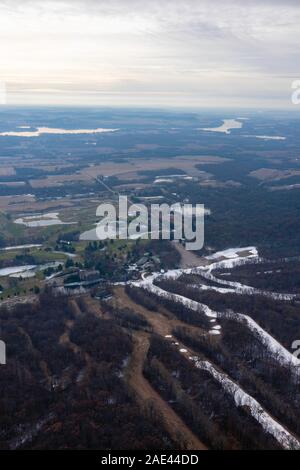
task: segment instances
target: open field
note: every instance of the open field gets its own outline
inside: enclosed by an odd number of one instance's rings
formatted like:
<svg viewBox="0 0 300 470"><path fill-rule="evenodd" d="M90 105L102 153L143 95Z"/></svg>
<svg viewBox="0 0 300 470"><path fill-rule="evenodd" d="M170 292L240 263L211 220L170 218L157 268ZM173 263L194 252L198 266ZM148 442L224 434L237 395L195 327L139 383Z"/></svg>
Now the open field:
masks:
<svg viewBox="0 0 300 470"><path fill-rule="evenodd" d="M9 167L3 166L1 166L0 169L0 177L5 176L10 176L15 175L15 171L14 167L8 166Z"/></svg>
<svg viewBox="0 0 300 470"><path fill-rule="evenodd" d="M294 176L300 176L300 170L296 169L283 170L266 168L261 168L250 173L250 177L251 176L261 181L266 182L279 181L281 180L290 178Z"/></svg>
<svg viewBox="0 0 300 470"><path fill-rule="evenodd" d="M96 175L100 176L109 177L113 176L121 180L130 181L141 177L140 172L149 171L157 171L158 176L160 170L165 170L171 167L174 167L185 172L189 176L203 176L203 173L196 167L199 165L215 164L224 163L227 159L214 156L201 156L197 157L185 156L178 156L170 159L160 158L156 158L149 161L141 157L129 158L123 161L113 162L104 162L100 164L94 164L85 168L80 171L73 174L51 176L41 179L30 180L29 182L32 188L37 188L59 186L66 182L83 182L94 181Z"/></svg>

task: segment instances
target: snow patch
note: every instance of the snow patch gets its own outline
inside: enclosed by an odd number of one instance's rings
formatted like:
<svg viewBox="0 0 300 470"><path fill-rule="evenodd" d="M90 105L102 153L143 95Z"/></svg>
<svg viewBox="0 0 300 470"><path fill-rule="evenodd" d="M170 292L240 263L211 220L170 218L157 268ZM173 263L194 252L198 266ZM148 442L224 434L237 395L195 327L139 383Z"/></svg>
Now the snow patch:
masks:
<svg viewBox="0 0 300 470"><path fill-rule="evenodd" d="M237 407L247 407L249 410L252 416L263 428L266 432L272 435L283 448L290 450L300 450L300 443L298 439L293 436L279 423L273 419L253 397L248 394L238 385L227 376L225 374L218 371L207 361L200 361L194 358L196 367L200 369L208 372L222 385L223 389L233 397Z"/></svg>

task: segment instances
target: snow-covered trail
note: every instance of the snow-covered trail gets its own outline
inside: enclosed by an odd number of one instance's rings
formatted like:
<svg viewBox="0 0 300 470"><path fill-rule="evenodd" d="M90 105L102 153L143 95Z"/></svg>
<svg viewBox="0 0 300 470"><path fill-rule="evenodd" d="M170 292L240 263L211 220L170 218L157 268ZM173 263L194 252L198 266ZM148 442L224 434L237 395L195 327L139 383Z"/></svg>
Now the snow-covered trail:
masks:
<svg viewBox="0 0 300 470"><path fill-rule="evenodd" d="M221 384L225 391L233 396L236 406L247 406L252 416L263 428L267 432L274 436L274 437L284 449L295 449L300 450L300 442L279 423L267 413L259 403L250 395L243 390L239 385L234 382L225 374L218 371L212 364L207 361L201 361L197 358L193 357L196 367L200 369L207 370ZM262 342L279 362L286 365L299 365L300 361L288 351L279 343L259 326L256 322L246 315L229 312L216 312L206 305L192 300L180 295L170 293L153 284L149 278L139 283L134 283L158 296L179 302L191 309L200 313L204 313L208 317L213 319L223 317L233 319L245 323L249 328ZM217 334L220 331L215 330Z"/></svg>
<svg viewBox="0 0 300 470"><path fill-rule="evenodd" d="M243 265L254 259L261 260L255 247L249 246L250 247L229 249L218 252L210 256L206 257L206 261L209 261L209 264L199 266L184 270L181 274L194 274L199 275L206 279L222 286L227 286L230 288L227 292L235 292L239 294L252 294L268 296L276 300L291 300L297 297L297 294L279 293L272 291L267 291L243 284L238 282L221 279L215 276L212 272L219 269L231 269L237 266ZM209 285L207 286L201 286L201 289L212 290L222 293L226 293L224 288ZM166 273L168 277L179 277L180 274L173 271L171 271L169 275ZM242 253L249 253L245 256L241 256Z"/></svg>
<svg viewBox="0 0 300 470"><path fill-rule="evenodd" d="M165 279L176 280L183 274L201 274L201 276L211 276L210 279L228 286L232 289L239 289L245 293L264 293L263 291L247 286L229 281L220 280L212 275L211 271L217 268L232 268L242 263L245 264L247 260L255 258L259 259L258 253L255 247L240 248L224 250L206 258L206 260L213 260L211 264L194 268L168 270L166 273L154 273L148 277L143 276L141 281L132 282L131 284L145 289L157 296L178 302L196 312L203 313L208 317L216 319L219 318L230 318L230 319L246 325L249 329L261 342L269 351L274 359L275 359L282 365L294 368L297 376L300 374L300 360L291 353L272 336L261 327L248 315L231 311L219 312L213 310L205 304L193 300L178 294L168 292L157 286L153 283L157 279ZM225 289L212 286L205 286L205 290L211 288L225 294ZM267 295L273 295L282 300L284 295L275 293L264 292ZM210 330L210 334L220 334L219 329ZM241 253L246 254L241 258Z"/></svg>
<svg viewBox="0 0 300 470"><path fill-rule="evenodd" d="M220 383L223 389L233 397L237 407L248 407L251 415L263 428L267 433L271 434L284 449L291 450L300 450L300 441L294 436L279 423L267 413L261 405L251 396L242 389L239 385L234 382L225 374L220 372L208 361L200 361L198 357L193 357L195 365L198 369L204 370L210 373L218 383Z"/></svg>
<svg viewBox="0 0 300 470"><path fill-rule="evenodd" d="M291 450L300 450L300 441L275 419L268 413L258 401L246 392L234 381L226 374L219 369L209 361L200 359L197 355L189 355L194 353L182 343L174 342L172 335L166 335L165 338L169 340L173 340L172 344L178 347L179 351L187 358L194 363L195 367L199 369L204 370L211 374L213 377L234 400L236 407L246 407L251 416L261 425L265 432L271 434L284 449Z"/></svg>
<svg viewBox="0 0 300 470"><path fill-rule="evenodd" d="M210 272L214 269L223 267L231 268L241 263L245 263L249 258L258 257L257 251L253 246L247 248L216 253L209 259L220 259L220 257L232 256L232 258L214 262L208 265L194 268L171 270L163 274L155 273L147 277L143 276L142 280L133 282L131 284L144 289L156 296L177 302L194 311L207 316L214 325L208 334L220 334L221 326L214 324L218 318L225 318L239 322L246 326L253 334L268 350L273 358L282 365L287 366L298 376L300 371L300 360L286 349L273 337L262 328L248 315L231 311L220 312L212 309L207 305L177 294L169 292L154 284L156 279L169 279L176 280L183 274L203 274L213 281L231 287L226 289L213 286L204 286L223 293L229 292L250 293L262 293L277 299L287 300L293 297L288 295L266 292L247 286L229 281L224 281L214 277ZM253 417L262 426L264 430L272 435L284 449L295 449L300 450L300 441L271 416L256 400L225 374L219 371L209 361L202 361L197 357L189 357L194 361L197 368L207 371L222 385L223 389L233 397L237 407L246 406ZM239 254L241 250L250 252L248 257L240 258Z"/></svg>
<svg viewBox="0 0 300 470"><path fill-rule="evenodd" d="M299 296L297 294L281 293L271 291L267 291L250 286L237 282L221 279L215 276L212 272L218 269L231 269L237 266L246 264L249 261L255 259L260 260L256 247L250 246L249 247L239 248L233 248L217 252L210 256L204 257L205 263L196 267L175 269L169 270L165 273L154 273L155 278L169 279L176 280L183 274L190 275L198 275L221 286L228 286L226 287L221 287L210 285L203 285L199 284L199 288L203 290L212 290L221 293L229 293L261 295L277 300L289 301ZM142 276L143 280L146 280L146 276Z"/></svg>
<svg viewBox="0 0 300 470"><path fill-rule="evenodd" d="M279 293L272 291L267 291L252 287L238 282L221 279L213 275L212 272L215 269L228 268L228 261L221 261L210 265L206 268L200 267L195 268L191 270L191 274L199 274L204 278L208 280L216 283L220 285L227 286L236 293L241 294L246 294L263 295L271 298L275 300L291 300L297 297L297 294ZM206 286L207 290L214 290L222 292L222 288L220 288L213 286ZM238 263L234 264L237 265Z"/></svg>
<svg viewBox="0 0 300 470"><path fill-rule="evenodd" d="M241 313L237 313L232 311L220 312L215 311L205 304L195 301L181 295L168 292L153 284L155 276L151 276L142 281L133 282L133 285L143 288L157 296L180 303L186 307L199 313L203 313L210 318L227 318L246 325L249 329L261 342L269 351L273 358L279 362L282 365L290 367L300 367L300 360L291 353L272 336L261 327L249 316Z"/></svg>
<svg viewBox="0 0 300 470"><path fill-rule="evenodd" d="M165 279L171 279L175 280L179 278L182 274L196 274L205 270L212 270L216 268L221 263L226 263L221 267L225 267L231 268L242 263L247 263L248 260L255 258L259 259L257 249L254 247L244 247L246 248L227 249L229 250L220 251L211 256L204 257L202 265L195 267L172 269L169 270L164 273L153 273L149 278L154 277L161 277ZM142 279L144 280L149 279L143 274ZM248 253L248 255L240 256L244 253ZM199 262L202 260L199 258ZM216 259L218 261L213 261Z"/></svg>

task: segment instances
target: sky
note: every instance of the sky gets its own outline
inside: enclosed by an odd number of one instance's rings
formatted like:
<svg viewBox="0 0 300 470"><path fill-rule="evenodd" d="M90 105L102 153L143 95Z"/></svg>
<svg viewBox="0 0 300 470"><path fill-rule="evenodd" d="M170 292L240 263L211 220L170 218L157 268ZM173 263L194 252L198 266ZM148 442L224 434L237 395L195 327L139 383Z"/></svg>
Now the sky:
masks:
<svg viewBox="0 0 300 470"><path fill-rule="evenodd" d="M0 102L9 104L102 105L168 107L238 107L291 108L291 85L294 80L300 80L300 0L293 0L83 0L0 0Z"/></svg>

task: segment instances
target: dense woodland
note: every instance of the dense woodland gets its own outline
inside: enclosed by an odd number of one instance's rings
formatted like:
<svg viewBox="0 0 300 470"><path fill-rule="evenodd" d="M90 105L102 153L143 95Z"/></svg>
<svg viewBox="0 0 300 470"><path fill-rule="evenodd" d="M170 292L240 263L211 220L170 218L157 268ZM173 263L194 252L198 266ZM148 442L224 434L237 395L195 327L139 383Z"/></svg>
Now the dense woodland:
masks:
<svg viewBox="0 0 300 470"><path fill-rule="evenodd" d="M20 305L9 311L2 308L0 312L1 326L1 337L7 344L7 366L1 368L0 387L0 404L1 422L0 443L1 449L82 449L87 448L108 449L167 449L173 446L172 441L151 411L147 412L147 405L142 411L123 378L124 369L132 350L131 334L117 325L115 321L98 318L82 309L79 313L65 297L55 298L45 292L35 305ZM132 317L127 313L127 320L132 322Z"/></svg>
<svg viewBox="0 0 300 470"><path fill-rule="evenodd" d="M266 411L296 435L300 434L300 405L299 384L289 367L280 365L277 359L245 325L228 318L220 318L221 335L211 337L209 320L201 311L197 312L170 299L163 299L143 289L127 285L124 290L137 308L122 306L114 302L98 301L86 295L68 297L56 297L48 290L40 294L36 304L19 304L9 310L0 309L1 337L6 343L8 362L0 377L0 401L1 423L0 444L2 449L157 449L186 448L185 439L175 442L166 429L164 419L150 401L140 404L128 376L137 336L145 340L145 357L141 359L144 377L160 396L207 447L213 449L279 449L279 444L271 434L265 432L246 406L236 406L234 399L208 372L196 368L194 363L175 346L175 338L187 347L199 360L208 361L228 376L263 406ZM206 303L216 309L244 309L246 300L251 307L248 313L267 329L271 330L287 341L292 330L282 328L282 318L291 318L291 328L297 326L296 307L285 302L279 303L265 297L251 296L245 300L242 296L205 291L190 287L185 275L184 281L159 280L160 287ZM173 341L158 335L151 321L157 315L163 315L172 325ZM151 313L149 320L138 306Z"/></svg>

